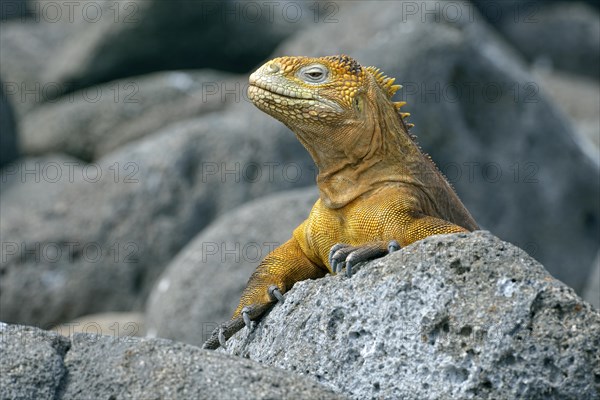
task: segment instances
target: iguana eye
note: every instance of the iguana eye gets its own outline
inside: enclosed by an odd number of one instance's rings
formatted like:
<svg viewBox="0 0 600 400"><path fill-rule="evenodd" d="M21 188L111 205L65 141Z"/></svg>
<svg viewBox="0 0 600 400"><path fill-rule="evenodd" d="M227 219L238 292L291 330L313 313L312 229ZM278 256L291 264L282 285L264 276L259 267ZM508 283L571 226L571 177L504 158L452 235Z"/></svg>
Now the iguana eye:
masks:
<svg viewBox="0 0 600 400"><path fill-rule="evenodd" d="M320 83L324 82L327 78L328 74L328 70L324 66L319 64L315 64L301 68L298 73L299 78L308 83Z"/></svg>

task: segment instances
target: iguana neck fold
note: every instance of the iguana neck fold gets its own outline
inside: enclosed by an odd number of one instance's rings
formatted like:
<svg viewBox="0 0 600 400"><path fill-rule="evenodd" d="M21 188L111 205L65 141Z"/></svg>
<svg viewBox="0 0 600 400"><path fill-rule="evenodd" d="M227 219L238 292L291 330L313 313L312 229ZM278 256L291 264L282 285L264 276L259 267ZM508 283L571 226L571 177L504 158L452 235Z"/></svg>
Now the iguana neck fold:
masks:
<svg viewBox="0 0 600 400"><path fill-rule="evenodd" d="M332 131L330 126L322 131L303 130L294 125L293 130L313 159L318 169L317 183L322 200L329 208L340 208L361 196L386 184L397 182L410 184L422 187L423 164L427 164L425 158L409 135L400 117L391 102L380 93L374 90L369 93L365 93L361 100L370 103L364 105L366 118L358 125L341 125ZM411 166L417 166L413 172Z"/></svg>

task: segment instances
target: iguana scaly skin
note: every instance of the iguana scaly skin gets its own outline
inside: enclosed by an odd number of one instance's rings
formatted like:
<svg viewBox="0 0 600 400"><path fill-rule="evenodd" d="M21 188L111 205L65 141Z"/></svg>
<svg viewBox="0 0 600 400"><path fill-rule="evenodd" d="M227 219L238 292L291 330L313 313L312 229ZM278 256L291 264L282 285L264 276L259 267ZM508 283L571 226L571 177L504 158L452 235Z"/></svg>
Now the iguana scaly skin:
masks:
<svg viewBox="0 0 600 400"><path fill-rule="evenodd" d="M245 325L250 327L265 311L298 281L322 277L327 273L336 273L345 267L348 277L355 263L379 257L431 235L478 230L477 224L429 157L422 153L408 131L408 125L404 120L408 115L399 111L404 102L392 102L391 98L400 87L374 67L363 67L350 57L341 55L319 58L283 57L270 60L250 76L249 98L258 108L282 122L294 132L315 161L319 172L317 179L320 197L313 207L307 220L294 230L292 238L267 256L252 275L231 320L217 329L205 344L204 348L216 348Z"/></svg>

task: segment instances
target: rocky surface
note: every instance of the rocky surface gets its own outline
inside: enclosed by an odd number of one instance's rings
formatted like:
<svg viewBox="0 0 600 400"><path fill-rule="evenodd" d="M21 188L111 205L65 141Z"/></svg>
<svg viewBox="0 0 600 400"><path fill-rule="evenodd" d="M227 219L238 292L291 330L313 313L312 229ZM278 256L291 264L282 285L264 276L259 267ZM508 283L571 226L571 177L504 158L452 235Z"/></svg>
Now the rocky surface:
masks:
<svg viewBox="0 0 600 400"><path fill-rule="evenodd" d="M225 399L247 398L264 399L294 399L303 398L326 399L343 399L313 380L275 368L266 367L254 362L203 350L193 346L158 339L120 338L76 333L70 340L57 334L25 326L9 325L0 323L0 398L7 399L113 399L119 398L144 399L176 398L181 399L216 398Z"/></svg>
<svg viewBox="0 0 600 400"><path fill-rule="evenodd" d="M424 9L419 7L412 13L400 6L383 10L362 2L352 7L341 6L337 16L338 22L303 31L285 42L276 50L275 55L292 54L315 55L345 53L356 58L364 65L375 65L405 87L396 96L409 103L403 108L410 113L418 141L454 185L461 198L480 225L502 238L519 245L542 263L554 276L581 292L600 243L600 183L597 178L600 172L597 160L590 158L572 124L545 93L514 50L501 41L474 9L465 7L457 16L447 8L438 7L440 14L433 12L426 19Z"/></svg>
<svg viewBox="0 0 600 400"><path fill-rule="evenodd" d="M266 254L289 239L293 230L306 218L318 196L315 188L293 190L262 197L233 210L215 221L188 244L169 265L161 276L148 301L146 316L149 335L173 339L200 346L208 337L217 324L229 319L238 302L247 280Z"/></svg>
<svg viewBox="0 0 600 400"><path fill-rule="evenodd" d="M298 283L286 295L285 303L276 305L252 333L245 329L229 340L227 352L315 378L322 383L353 398L494 399L533 398L598 398L600 369L600 314L565 285L555 279L537 262L522 250L483 231L473 233L429 237L384 258L365 264L349 279L342 275Z"/></svg>
<svg viewBox="0 0 600 400"><path fill-rule="evenodd" d="M169 71L118 80L71 93L34 110L24 119L20 131L22 152L31 155L45 154L51 152L63 152L86 161L96 160L105 155L132 141L154 133L175 122L200 116L209 112L223 110L227 104L242 101L241 93L246 83L246 77L242 85L239 77L235 78L231 75L212 71ZM227 89L233 92L227 95L223 92Z"/></svg>
<svg viewBox="0 0 600 400"><path fill-rule="evenodd" d="M106 311L125 311L141 308L150 289L166 265L187 242L216 217L251 199L279 190L314 182L313 164L293 135L281 133L281 125L254 111L245 101L228 111L178 123L108 155L91 164L59 159L30 160L3 172L0 215L0 233L3 239L2 278L0 282L0 320L15 323L25 323L47 328L82 315Z"/></svg>
<svg viewBox="0 0 600 400"><path fill-rule="evenodd" d="M561 2L550 4L542 2L534 3L524 3L509 12L505 12L495 24L510 42L514 46L532 63L541 64L562 70L584 75L597 80L600 67L600 17L597 7L576 2ZM563 35L562 40L556 40L556 33L568 31L569 35Z"/></svg>
<svg viewBox="0 0 600 400"><path fill-rule="evenodd" d="M39 105L47 98L54 98L68 90L72 90L66 82L59 82L51 78L44 78L49 62L57 56L58 48L67 41L70 35L78 36L82 23L79 19L70 24L68 19L60 19L54 22L42 20L38 22L19 18L3 22L0 26L0 67L7 94L14 107L16 116L21 119L33 108Z"/></svg>
<svg viewBox="0 0 600 400"><path fill-rule="evenodd" d="M64 365L63 359L70 347L70 343L66 338L55 333L42 331L37 328L13 326L0 322L0 397L4 399L55 399L57 391L64 383L64 379L67 371Z"/></svg>
<svg viewBox="0 0 600 400"><path fill-rule="evenodd" d="M600 84L597 80L545 68L536 68L533 75L540 84L540 88L546 92L565 115L569 116L579 136L580 147L587 152L590 158L600 164L600 116L597 111L600 107Z"/></svg>

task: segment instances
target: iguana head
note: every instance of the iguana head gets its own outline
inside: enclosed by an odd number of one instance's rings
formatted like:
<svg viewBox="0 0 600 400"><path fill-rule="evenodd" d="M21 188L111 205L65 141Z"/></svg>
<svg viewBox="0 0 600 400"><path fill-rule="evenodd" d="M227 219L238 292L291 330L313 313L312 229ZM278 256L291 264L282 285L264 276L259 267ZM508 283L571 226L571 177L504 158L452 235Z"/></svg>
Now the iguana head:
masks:
<svg viewBox="0 0 600 400"><path fill-rule="evenodd" d="M250 76L248 94L250 99L258 108L282 122L293 131L312 156L319 169L318 181L322 196L331 205L341 205L369 189L364 172L377 163L378 168L385 167L383 163L393 163L402 152L405 143L412 142L407 132L407 126L402 119L409 115L398 112L404 102L392 102L391 97L401 87L374 67L362 67L356 60L344 55L317 58L301 57L280 57L267 62Z"/></svg>
<svg viewBox="0 0 600 400"><path fill-rule="evenodd" d="M257 107L284 123L295 132L299 131L316 134L326 131L331 132L332 128L346 127L346 132L349 124L355 127L364 125L372 114L385 105L393 109L399 109L403 102L392 103L390 99L401 86L393 84L395 79L386 77L375 67L362 67L356 60L344 55L317 58L301 57L280 57L267 62L250 76L249 97Z"/></svg>

